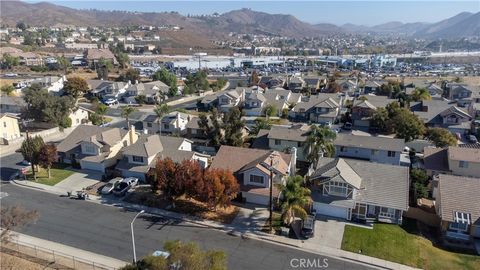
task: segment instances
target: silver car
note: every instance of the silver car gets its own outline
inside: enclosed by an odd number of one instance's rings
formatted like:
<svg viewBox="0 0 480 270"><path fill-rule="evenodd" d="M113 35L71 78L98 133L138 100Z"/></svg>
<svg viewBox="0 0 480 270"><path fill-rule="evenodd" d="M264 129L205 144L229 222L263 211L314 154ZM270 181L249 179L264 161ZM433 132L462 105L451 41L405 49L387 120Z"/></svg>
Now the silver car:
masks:
<svg viewBox="0 0 480 270"><path fill-rule="evenodd" d="M118 177L111 180L104 186L102 188L100 192L101 194L106 195L112 193L115 187L123 180L121 177Z"/></svg>

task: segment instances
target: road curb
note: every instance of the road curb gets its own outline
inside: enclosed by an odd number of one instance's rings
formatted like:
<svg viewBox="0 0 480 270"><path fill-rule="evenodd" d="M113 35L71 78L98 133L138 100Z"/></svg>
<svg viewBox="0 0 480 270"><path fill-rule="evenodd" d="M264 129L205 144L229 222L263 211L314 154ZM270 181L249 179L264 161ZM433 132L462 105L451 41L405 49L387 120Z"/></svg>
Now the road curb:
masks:
<svg viewBox="0 0 480 270"><path fill-rule="evenodd" d="M46 192L47 190L43 188L29 185L18 182L15 180L11 180L11 182L15 184L16 185L17 185L29 188L45 191Z"/></svg>

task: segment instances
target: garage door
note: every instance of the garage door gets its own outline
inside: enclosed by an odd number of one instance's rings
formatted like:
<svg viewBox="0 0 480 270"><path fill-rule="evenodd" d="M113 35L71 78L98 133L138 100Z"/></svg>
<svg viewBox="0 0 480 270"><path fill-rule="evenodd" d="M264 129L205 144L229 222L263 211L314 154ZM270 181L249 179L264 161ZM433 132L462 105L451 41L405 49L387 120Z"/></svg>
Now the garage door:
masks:
<svg viewBox="0 0 480 270"><path fill-rule="evenodd" d="M336 206L334 206L326 204L318 203L314 203L313 208L317 211L317 215L322 215L347 219L347 211L348 209Z"/></svg>
<svg viewBox="0 0 480 270"><path fill-rule="evenodd" d="M80 163L82 169L94 170L95 171L104 172L103 164L102 163L98 163L87 161L81 160Z"/></svg>
<svg viewBox="0 0 480 270"><path fill-rule="evenodd" d="M263 205L268 206L269 202L269 196L265 196L251 193L247 192L242 192L242 197L244 197L246 202L251 203Z"/></svg>

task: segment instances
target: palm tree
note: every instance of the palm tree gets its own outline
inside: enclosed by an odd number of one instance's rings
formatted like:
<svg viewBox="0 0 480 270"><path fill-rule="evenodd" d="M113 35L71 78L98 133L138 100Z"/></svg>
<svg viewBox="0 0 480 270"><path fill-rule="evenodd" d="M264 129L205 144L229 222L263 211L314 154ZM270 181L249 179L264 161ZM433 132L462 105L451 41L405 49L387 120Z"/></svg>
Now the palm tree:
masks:
<svg viewBox="0 0 480 270"><path fill-rule="evenodd" d="M320 157L320 153L322 153L322 156L332 157L335 153L335 149L332 142L336 139L336 135L333 131L326 127L321 127L316 125L312 125L310 129L310 133L306 141L306 146L304 149L304 153L307 157L308 161L314 164L317 162Z"/></svg>
<svg viewBox="0 0 480 270"><path fill-rule="evenodd" d="M431 99L431 96L429 92L426 88L416 88L412 93L412 97L414 101L429 100Z"/></svg>
<svg viewBox="0 0 480 270"><path fill-rule="evenodd" d="M126 118L127 126L128 129L130 127L129 122L129 115L134 112L138 110L134 108L129 106L123 106L122 109L121 115Z"/></svg>
<svg viewBox="0 0 480 270"><path fill-rule="evenodd" d="M164 103L157 105L154 111L157 116L157 121L159 128L159 133L161 136L161 121L162 117L170 111L170 109L168 105Z"/></svg>
<svg viewBox="0 0 480 270"><path fill-rule="evenodd" d="M104 116L106 113L108 109L108 106L104 104L100 103L102 104L99 104L96 110L96 112L99 116L100 114L102 125L104 124Z"/></svg>
<svg viewBox="0 0 480 270"><path fill-rule="evenodd" d="M290 176L287 180L286 185L276 185L280 190L281 198L280 209L281 207L283 221L286 225L290 225L295 219L297 217L304 219L306 218L307 214L305 207L309 205L312 201L310 196L311 192L308 188L302 186L303 180L302 176Z"/></svg>

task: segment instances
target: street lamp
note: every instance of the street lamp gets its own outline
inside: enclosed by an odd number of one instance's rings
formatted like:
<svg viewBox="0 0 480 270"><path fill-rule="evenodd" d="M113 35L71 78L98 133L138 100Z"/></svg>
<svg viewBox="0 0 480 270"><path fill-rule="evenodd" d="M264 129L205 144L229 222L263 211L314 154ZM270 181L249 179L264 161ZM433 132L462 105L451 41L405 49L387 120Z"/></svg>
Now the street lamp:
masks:
<svg viewBox="0 0 480 270"><path fill-rule="evenodd" d="M136 215L133 219L130 225L131 229L132 240L133 252L133 263L135 264L137 262L135 246L134 234L133 227L134 222L139 215L145 212L146 211L142 210L140 212L136 214Z"/></svg>
<svg viewBox="0 0 480 270"><path fill-rule="evenodd" d="M278 164L278 159L274 164L274 158L278 156L273 150L269 157L270 159L270 165L269 169L270 173L269 182L270 182L269 193L269 229L270 233L273 232L273 172L274 168L273 167Z"/></svg>

